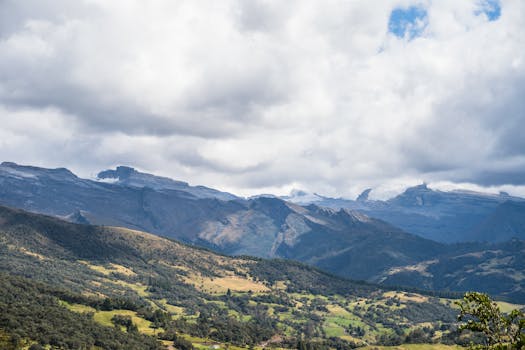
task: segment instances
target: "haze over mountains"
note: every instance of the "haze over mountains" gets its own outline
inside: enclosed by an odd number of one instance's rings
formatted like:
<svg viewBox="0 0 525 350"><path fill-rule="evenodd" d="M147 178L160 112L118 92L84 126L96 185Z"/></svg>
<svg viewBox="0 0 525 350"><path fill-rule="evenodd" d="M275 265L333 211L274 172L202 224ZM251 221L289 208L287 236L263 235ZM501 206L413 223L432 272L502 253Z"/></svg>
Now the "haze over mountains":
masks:
<svg viewBox="0 0 525 350"><path fill-rule="evenodd" d="M294 191L291 195L281 198L300 204L314 204L325 207L334 208L346 208L363 212L372 217L379 218L405 230L423 237L442 242L458 242L477 241L500 242L513 238L525 239L525 227L522 223L525 211L525 199L511 196L503 192L498 195L468 191L453 191L447 192L431 189L425 184L408 188L402 193L386 201L369 199L370 189L365 190L356 200L330 198L301 191Z"/></svg>
<svg viewBox="0 0 525 350"><path fill-rule="evenodd" d="M459 291L476 289L516 300L525 300L524 262L525 245L519 239L510 244L500 241L513 237L523 238L523 227L520 220L524 200L505 195L493 196L471 193L434 191L425 186L415 187L388 201L370 201L365 193L357 201L323 198L301 205L278 198L264 196L246 199L212 189L142 173L126 166L101 172L96 180L81 179L66 169L47 169L2 162L0 166L0 203L30 211L66 218L73 222L120 226L145 231L214 249L225 254L284 258L302 261L342 276L382 283ZM472 240L476 235L493 243L469 243L450 245L438 242ZM450 239L462 232L462 239ZM444 237L435 237L440 232L446 233ZM506 227L499 235L499 227Z"/></svg>

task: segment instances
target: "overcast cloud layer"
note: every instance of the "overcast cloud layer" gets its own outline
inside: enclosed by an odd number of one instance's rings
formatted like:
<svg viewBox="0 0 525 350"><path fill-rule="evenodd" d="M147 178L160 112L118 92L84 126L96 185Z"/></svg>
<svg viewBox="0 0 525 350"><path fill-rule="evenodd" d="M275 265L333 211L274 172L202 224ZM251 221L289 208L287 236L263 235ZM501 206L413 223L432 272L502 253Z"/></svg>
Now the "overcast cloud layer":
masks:
<svg viewBox="0 0 525 350"><path fill-rule="evenodd" d="M118 164L126 164L151 172L244 195L265 192L284 193L295 187L335 196L353 196L366 187L379 187L378 193L424 181L438 186L501 189L525 195L525 0L482 1L431 0L317 1L211 1L1 0L0 11L0 159L49 167L67 167L84 177ZM425 15L406 26L405 36L388 31L391 11L412 8ZM486 8L496 4L502 13L493 19Z"/></svg>

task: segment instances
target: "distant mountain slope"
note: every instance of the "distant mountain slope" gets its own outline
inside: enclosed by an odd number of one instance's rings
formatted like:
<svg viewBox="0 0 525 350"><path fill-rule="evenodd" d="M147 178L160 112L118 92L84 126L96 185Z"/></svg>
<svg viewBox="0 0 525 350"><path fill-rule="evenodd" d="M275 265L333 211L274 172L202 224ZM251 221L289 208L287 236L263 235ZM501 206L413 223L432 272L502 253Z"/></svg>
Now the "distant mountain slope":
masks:
<svg viewBox="0 0 525 350"><path fill-rule="evenodd" d="M132 169L119 167L116 173L119 177L112 183L79 178L66 169L49 169L17 165L13 163L1 163L0 168L0 203L31 211L62 217L79 218L78 213L82 214L81 222L88 221L95 224L105 224L140 229L167 235L177 235L176 228L190 237L194 236L197 226L202 220L201 215L208 215L217 207L216 215L221 216L237 210L239 204L232 201L221 201L213 196L203 198L199 187L196 194L192 193L195 187L181 185L179 190L174 189L179 182L136 172ZM209 189L212 194L216 192L222 197L221 192ZM101 177L106 178L111 175L106 174ZM139 185L140 181L136 179L141 179L143 185Z"/></svg>
<svg viewBox="0 0 525 350"><path fill-rule="evenodd" d="M455 246L456 250L435 258L412 265L392 268L376 281L393 285L418 285L426 289L435 290L456 290L461 291L480 290L490 294L525 303L525 241L513 240L502 243Z"/></svg>
<svg viewBox="0 0 525 350"><path fill-rule="evenodd" d="M468 238L473 241L501 242L515 238L525 240L525 202L520 202L506 201L498 206L492 213L473 229L469 233Z"/></svg>
<svg viewBox="0 0 525 350"><path fill-rule="evenodd" d="M390 267L406 265L411 262L424 260L430 256L435 256L444 252L446 247L441 244L408 234L384 222L347 210L332 210L309 206L310 215L314 215L317 220L310 224L311 230L305 233L295 242L281 244L277 252L281 256L306 262L337 274L362 279L370 279ZM332 229L328 230L321 226L317 222L329 223Z"/></svg>
<svg viewBox="0 0 525 350"><path fill-rule="evenodd" d="M317 196L313 197L305 194L288 198L305 204L309 203L336 209L345 208L359 211L369 216L383 220L408 232L430 239L441 242L463 242L478 239L495 242L510 238L507 234L498 232L505 223L497 221L500 219L517 223L522 216L510 208L506 213L502 213L508 207L502 207L497 214L495 213L499 206L506 202L525 204L525 199L510 196L504 192L498 195L480 193L468 191L452 191L448 192L430 189L425 184L409 188L394 198L384 201L367 199L371 190L367 189L357 200L337 199ZM492 215L490 231L485 230L484 237L474 234ZM514 229L523 230L524 226L518 227L514 225Z"/></svg>
<svg viewBox="0 0 525 350"><path fill-rule="evenodd" d="M242 346L253 345L263 347L273 342L276 346L296 348L298 339L313 340L324 345L348 349L355 346L391 340L385 334L404 334L415 328L422 328L430 322L442 330L453 327L455 311L450 306L449 300L387 289L374 285L342 279L299 263L283 260L266 260L250 258L234 258L191 247L147 233L120 228L73 224L51 217L0 207L0 281L5 279L3 273L32 279L27 289L46 295L48 302L58 306L56 298L68 309L78 312L92 312L84 317L87 323L91 316L97 322L111 326L115 315L127 315L140 332L172 340L174 335L188 337L204 346L218 342ZM17 297L7 289L0 291L0 309L10 305L6 300ZM9 334L26 328L10 322L7 326ZM35 280L54 287L34 286ZM431 329L427 329L425 337L429 342ZM9 276L8 283L21 283ZM2 315L0 319L0 336L2 332ZM396 341L404 341L399 335Z"/></svg>

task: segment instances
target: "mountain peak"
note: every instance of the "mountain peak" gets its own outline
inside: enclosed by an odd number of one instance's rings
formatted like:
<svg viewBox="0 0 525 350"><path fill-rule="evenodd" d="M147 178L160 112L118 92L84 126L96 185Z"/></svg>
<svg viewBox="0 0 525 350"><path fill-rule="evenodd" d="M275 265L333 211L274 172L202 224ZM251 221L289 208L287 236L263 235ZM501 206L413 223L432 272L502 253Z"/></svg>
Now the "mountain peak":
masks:
<svg viewBox="0 0 525 350"><path fill-rule="evenodd" d="M139 188L147 187L157 190L175 190L185 192L196 198L215 198L223 200L228 200L237 199L234 195L224 192L202 186L191 186L186 182L171 179L171 178L159 176L139 171L132 167L120 165L115 168L117 169L110 169L99 172L97 176L97 180L104 182L114 183L120 185Z"/></svg>
<svg viewBox="0 0 525 350"><path fill-rule="evenodd" d="M294 203L303 204L309 204L323 199L324 197L316 193L313 193L298 189L292 189L289 196L283 196L280 198Z"/></svg>
<svg viewBox="0 0 525 350"><path fill-rule="evenodd" d="M5 161L1 163L0 166L7 167L17 167L18 165L18 164L14 162Z"/></svg>
<svg viewBox="0 0 525 350"><path fill-rule="evenodd" d="M155 189L169 189L180 190L189 187L188 183L171 179L166 177L159 176L139 171L132 167L121 165L115 168L102 171L96 176L98 180L113 182L123 185L134 187L147 187Z"/></svg>
<svg viewBox="0 0 525 350"><path fill-rule="evenodd" d="M433 190L428 187L427 183L423 183L415 186L409 187L404 191L407 192L420 192L418 191L424 192L428 192Z"/></svg>
<svg viewBox="0 0 525 350"><path fill-rule="evenodd" d="M367 201L369 199L369 195L372 190L373 189L370 188L366 189L358 196L356 200L359 201Z"/></svg>
<svg viewBox="0 0 525 350"><path fill-rule="evenodd" d="M66 168L59 168L51 169L33 166L25 165L21 165L14 162L2 162L0 165L0 169L14 177L25 178L37 178L41 176L46 176L54 178L70 178L77 179L77 176L68 169Z"/></svg>
<svg viewBox="0 0 525 350"><path fill-rule="evenodd" d="M426 183L422 183L422 184L407 188L404 192L393 198L387 201L390 203L395 203L399 205L406 206L411 206L420 207L432 205L438 198L442 193L439 191L435 191L429 188Z"/></svg>
<svg viewBox="0 0 525 350"><path fill-rule="evenodd" d="M124 180L129 178L134 174L139 173L134 168L127 166L117 166L115 170L110 169L99 172L97 176L98 179L113 179Z"/></svg>
<svg viewBox="0 0 525 350"><path fill-rule="evenodd" d="M309 194L309 193L303 190L299 189L292 189L290 193L290 196L305 196Z"/></svg>

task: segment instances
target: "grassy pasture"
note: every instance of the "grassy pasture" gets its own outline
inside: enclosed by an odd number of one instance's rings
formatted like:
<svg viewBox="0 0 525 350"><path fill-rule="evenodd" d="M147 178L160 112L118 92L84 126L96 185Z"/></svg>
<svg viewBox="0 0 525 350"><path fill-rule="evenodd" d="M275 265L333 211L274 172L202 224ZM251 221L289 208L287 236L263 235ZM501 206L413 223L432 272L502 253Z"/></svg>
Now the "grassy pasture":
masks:
<svg viewBox="0 0 525 350"><path fill-rule="evenodd" d="M238 276L213 277L206 277L193 274L185 278L185 282L194 286L199 290L205 292L212 294L225 294L229 288L233 292L246 292L250 291L255 292L267 292L271 290L263 284L249 279Z"/></svg>
<svg viewBox="0 0 525 350"><path fill-rule="evenodd" d="M78 304L70 304L66 302L60 302L70 310L76 312L82 313L86 313L90 312L94 314L93 319L100 324L108 327L112 327L114 326L111 320L113 316L118 315L130 316L133 322L141 333L149 335L155 335L164 330L160 329L155 329L151 328L151 322L138 316L136 312L128 310L97 311L97 310L89 306Z"/></svg>

